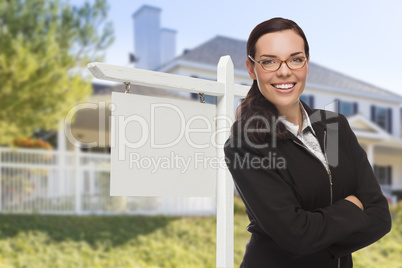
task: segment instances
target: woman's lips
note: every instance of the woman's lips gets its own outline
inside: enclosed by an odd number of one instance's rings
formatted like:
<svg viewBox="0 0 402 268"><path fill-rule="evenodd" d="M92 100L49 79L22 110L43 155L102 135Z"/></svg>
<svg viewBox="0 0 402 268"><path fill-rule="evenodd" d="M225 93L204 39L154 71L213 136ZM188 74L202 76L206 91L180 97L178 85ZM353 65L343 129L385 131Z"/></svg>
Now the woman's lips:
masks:
<svg viewBox="0 0 402 268"><path fill-rule="evenodd" d="M279 93L284 94L288 94L292 92L295 88L295 85L298 83L293 82L290 82L286 83L277 83L271 84L275 90Z"/></svg>

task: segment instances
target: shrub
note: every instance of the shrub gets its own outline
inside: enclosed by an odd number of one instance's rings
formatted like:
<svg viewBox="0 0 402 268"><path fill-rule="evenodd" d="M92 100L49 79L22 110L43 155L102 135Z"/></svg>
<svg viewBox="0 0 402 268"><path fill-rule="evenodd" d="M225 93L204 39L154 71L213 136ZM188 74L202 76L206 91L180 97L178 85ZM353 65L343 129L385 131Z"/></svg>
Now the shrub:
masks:
<svg viewBox="0 0 402 268"><path fill-rule="evenodd" d="M35 139L18 137L13 140L13 145L20 148L26 148L41 149L52 150L52 146L47 142L40 139Z"/></svg>

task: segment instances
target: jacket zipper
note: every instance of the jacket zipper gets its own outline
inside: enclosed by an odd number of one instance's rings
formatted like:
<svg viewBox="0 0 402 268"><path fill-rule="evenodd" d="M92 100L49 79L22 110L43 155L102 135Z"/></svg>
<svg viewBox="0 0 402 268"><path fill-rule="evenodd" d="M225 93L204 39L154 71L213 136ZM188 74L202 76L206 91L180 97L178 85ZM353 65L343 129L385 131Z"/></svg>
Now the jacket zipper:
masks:
<svg viewBox="0 0 402 268"><path fill-rule="evenodd" d="M325 129L324 134L324 153L325 159L328 165L328 170L318 157L309 150L304 144L300 143L295 140L293 140L294 143L302 147L311 155L319 161L323 166L327 173L329 178L330 188L330 203L332 206L333 202L333 191L332 186L333 188L332 174L330 169L329 166L326 150L326 139L327 133Z"/></svg>
<svg viewBox="0 0 402 268"><path fill-rule="evenodd" d="M326 140L327 136L327 132L325 129L324 134L324 154L326 161L328 165L328 173L330 181L330 203L332 206L333 202L333 188L332 190L333 184L331 171L330 169L328 160L327 155ZM340 258L337 259L338 264L338 268L340 268Z"/></svg>
<svg viewBox="0 0 402 268"><path fill-rule="evenodd" d="M329 178L330 188L330 203L332 206L333 202L333 185L332 174L330 169L328 160L327 155L326 140L327 136L327 132L325 129L324 134L324 153L325 159L327 163L328 167L328 169L326 168L324 164L322 164L326 170ZM321 163L322 163L320 159L314 154L303 144L298 143L297 141L293 140L296 144L302 147L311 155L315 158ZM340 268L340 259L339 257L337 261L338 263L338 268Z"/></svg>
<svg viewBox="0 0 402 268"><path fill-rule="evenodd" d="M327 152L326 143L327 133L325 129L324 134L324 153L326 161L328 165L328 173L330 181L330 203L332 206L333 202L333 188L332 190L333 184L331 171L330 169L328 160L327 156ZM337 259L338 264L338 268L340 268L340 258Z"/></svg>

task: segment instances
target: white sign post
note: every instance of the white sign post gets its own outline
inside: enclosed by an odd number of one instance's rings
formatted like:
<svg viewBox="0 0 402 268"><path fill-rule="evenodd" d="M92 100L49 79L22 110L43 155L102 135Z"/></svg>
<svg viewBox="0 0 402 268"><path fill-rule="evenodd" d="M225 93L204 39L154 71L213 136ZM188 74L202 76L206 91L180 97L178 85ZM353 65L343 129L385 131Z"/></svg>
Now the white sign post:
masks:
<svg viewBox="0 0 402 268"><path fill-rule="evenodd" d="M234 120L234 97L244 98L249 90L248 86L234 85L234 73L233 64L229 56L223 56L218 63L217 81L213 81L133 68L99 63L92 63L88 64L88 68L96 78L106 80L118 82L128 82L133 85L137 85L197 93L203 93L209 95L217 96L216 115L216 140L215 157L218 159L224 159L223 145L229 136L230 132L230 127ZM233 184L231 175L226 166L218 165L216 182L217 218L217 236L216 259L216 267L233 267L233 193ZM111 185L111 194L122 195L122 194L133 195L157 195L161 193L136 193L132 194L124 188L131 188L124 185ZM116 112L114 120L118 119L121 124L127 123L127 116L131 116L129 111L119 113L116 106ZM124 157L137 156L139 148L131 148L124 153ZM167 188L167 192L162 194L170 196L183 194L175 192L171 189ZM129 101L139 97L139 95L131 95L125 99ZM198 195L208 195L209 191L204 188ZM212 109L206 109L206 118L210 118ZM178 146L180 152L184 154L186 145ZM119 170L114 170L112 162L112 168L111 172L123 176ZM118 161L118 155L112 155L112 161L116 161ZM207 182L209 190L214 191L213 185ZM211 155L210 148L205 150L205 155ZM215 169L207 171L212 173L210 180L215 174ZM152 151L148 151L149 155L158 156L158 153L154 154ZM197 196L198 189L189 195ZM119 133L112 133L115 138L119 138ZM199 187L196 180L193 187ZM130 144L134 143L139 140L131 140ZM186 174L190 177L197 174ZM196 138L203 140L205 136ZM132 173L133 176L139 173ZM163 103L167 103L165 99ZM162 157L167 155L159 155Z"/></svg>

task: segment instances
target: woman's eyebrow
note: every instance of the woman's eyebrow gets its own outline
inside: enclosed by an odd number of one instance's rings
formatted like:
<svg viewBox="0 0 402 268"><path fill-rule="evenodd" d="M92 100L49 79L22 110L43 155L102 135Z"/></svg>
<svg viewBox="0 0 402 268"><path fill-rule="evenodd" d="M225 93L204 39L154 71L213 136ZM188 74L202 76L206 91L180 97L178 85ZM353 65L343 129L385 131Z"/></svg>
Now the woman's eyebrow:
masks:
<svg viewBox="0 0 402 268"><path fill-rule="evenodd" d="M259 57L266 57L277 58L277 56L273 55L265 54L263 54ZM302 52L296 52L291 54L289 55L291 56L293 56L304 53Z"/></svg>

